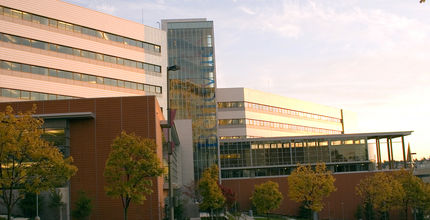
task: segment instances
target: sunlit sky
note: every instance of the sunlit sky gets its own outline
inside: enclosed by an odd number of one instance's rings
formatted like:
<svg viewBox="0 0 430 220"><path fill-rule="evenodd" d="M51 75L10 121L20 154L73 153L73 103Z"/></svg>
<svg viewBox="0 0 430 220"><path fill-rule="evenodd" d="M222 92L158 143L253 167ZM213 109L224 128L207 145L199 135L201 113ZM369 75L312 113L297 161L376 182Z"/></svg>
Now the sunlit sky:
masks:
<svg viewBox="0 0 430 220"><path fill-rule="evenodd" d="M158 28L160 19L189 18L206 18L214 21L215 31L215 50L218 87L246 87L345 109L356 112L358 121L357 132L400 131L414 130L414 134L406 139L411 145L412 151L417 153L417 158L430 157L430 2L421 5L418 0L293 0L171 0L66 0L72 3ZM395 151L397 156L401 151Z"/></svg>

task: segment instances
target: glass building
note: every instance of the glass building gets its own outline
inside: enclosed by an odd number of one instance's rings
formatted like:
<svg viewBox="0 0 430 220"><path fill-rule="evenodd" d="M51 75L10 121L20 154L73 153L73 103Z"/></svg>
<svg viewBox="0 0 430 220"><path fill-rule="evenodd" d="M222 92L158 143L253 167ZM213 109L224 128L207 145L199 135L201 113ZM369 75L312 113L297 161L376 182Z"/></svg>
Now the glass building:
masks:
<svg viewBox="0 0 430 220"><path fill-rule="evenodd" d="M215 90L216 88L216 77L214 47L214 35L213 22L205 19L177 19L173 20L162 20L162 28L167 31L168 51L168 66L175 65L179 66L181 70L169 72L170 86L170 108L176 110L176 114L175 119L192 119L194 176L197 181L200 177L201 173L208 167L217 163L218 146L217 133L216 108Z"/></svg>
<svg viewBox="0 0 430 220"><path fill-rule="evenodd" d="M245 178L289 175L295 169L298 164L307 164L314 165L321 162L325 163L332 172L349 172L366 171L378 169L383 169L381 154L381 145L387 145L387 153L383 154L388 156L388 169L407 167L405 152L404 136L410 135L412 131L406 131L402 132L366 133L302 136L258 138L220 140L220 153L221 173L222 179L237 178ZM396 167L393 155L393 146L403 151L403 163L400 167ZM384 144L381 143L386 140Z"/></svg>

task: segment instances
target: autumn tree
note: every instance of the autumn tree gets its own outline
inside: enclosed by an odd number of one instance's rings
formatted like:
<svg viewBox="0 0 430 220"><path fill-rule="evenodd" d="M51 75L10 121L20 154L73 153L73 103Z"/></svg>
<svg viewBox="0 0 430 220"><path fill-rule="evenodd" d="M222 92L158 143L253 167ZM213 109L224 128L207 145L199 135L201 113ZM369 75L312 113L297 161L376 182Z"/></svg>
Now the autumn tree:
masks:
<svg viewBox="0 0 430 220"><path fill-rule="evenodd" d="M200 209L210 211L212 217L214 210L221 209L224 205L226 200L223 194L221 189L218 184L219 180L219 171L217 165L214 165L204 171L198 185L199 191L202 197L202 201L199 205Z"/></svg>
<svg viewBox="0 0 430 220"><path fill-rule="evenodd" d="M105 190L108 196L115 198L121 198L123 208L124 220L127 220L127 211L129 206L132 201L141 204L146 200L146 196L152 193L152 181L150 177L156 177L162 175L163 169L159 160L156 154L156 145L154 141L150 139L144 139L133 134L128 134L123 131L114 141L111 147L111 151L106 163L104 174L106 182Z"/></svg>
<svg viewBox="0 0 430 220"><path fill-rule="evenodd" d="M384 172L378 172L371 176L362 179L356 187L356 192L358 196L360 196L365 207L366 219L374 219L375 210L378 210L378 214L382 215L386 215L388 211L393 209L399 207L399 203L405 196L405 192L402 186L399 182L395 180L393 176Z"/></svg>
<svg viewBox="0 0 430 220"><path fill-rule="evenodd" d="M304 205L304 208L309 209L314 213L313 215L315 219L318 212L322 210L324 205L322 200L336 190L334 183L335 179L330 171L326 169L325 163L320 163L315 166L315 170L309 165L305 166L298 164L297 170L294 170L288 178L289 189L288 196L293 200Z"/></svg>
<svg viewBox="0 0 430 220"><path fill-rule="evenodd" d="M218 184L222 192L222 193L226 200L225 201L225 206L227 209L228 210L232 210L232 209L236 202L236 194L229 188L221 184Z"/></svg>
<svg viewBox="0 0 430 220"><path fill-rule="evenodd" d="M71 215L73 218L74 219L80 220L84 220L88 219L92 211L93 207L92 203L92 199L88 197L84 191L79 191L78 193L78 197L74 204L74 208L71 213Z"/></svg>
<svg viewBox="0 0 430 220"><path fill-rule="evenodd" d="M256 186L255 187L254 191L250 199L251 199L252 203L256 208L257 209L257 213L262 214L266 214L266 215L271 211L277 208L279 208L281 202L283 198L282 193L279 192L279 186L276 182L268 181L266 182Z"/></svg>
<svg viewBox="0 0 430 220"><path fill-rule="evenodd" d="M72 157L65 158L59 150L50 143L41 138L43 121L42 119L34 118L31 115L35 113L36 107L34 106L32 110L25 113L18 112L14 112L12 107L7 106L4 112L0 112L0 197L7 210L8 219L10 219L13 207L22 199L25 193L39 193L55 187L64 185L72 175L76 173L77 169L72 163Z"/></svg>

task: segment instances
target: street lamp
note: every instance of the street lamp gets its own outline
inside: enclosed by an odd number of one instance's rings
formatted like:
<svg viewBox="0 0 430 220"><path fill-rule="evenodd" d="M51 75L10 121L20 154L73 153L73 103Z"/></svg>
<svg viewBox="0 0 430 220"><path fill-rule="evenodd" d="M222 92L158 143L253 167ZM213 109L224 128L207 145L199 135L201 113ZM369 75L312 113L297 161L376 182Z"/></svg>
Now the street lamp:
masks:
<svg viewBox="0 0 430 220"><path fill-rule="evenodd" d="M170 215L169 220L174 220L174 215L173 196L173 192L171 170L171 156L173 152L173 150L171 144L171 128L172 124L171 120L170 103L170 94L169 96L170 90L170 72L180 70L180 67L176 65L172 65L172 66L167 67L167 87L166 91L167 95L167 112L168 118L167 122L168 126L167 145L168 153L168 185L169 191L168 195L169 205Z"/></svg>

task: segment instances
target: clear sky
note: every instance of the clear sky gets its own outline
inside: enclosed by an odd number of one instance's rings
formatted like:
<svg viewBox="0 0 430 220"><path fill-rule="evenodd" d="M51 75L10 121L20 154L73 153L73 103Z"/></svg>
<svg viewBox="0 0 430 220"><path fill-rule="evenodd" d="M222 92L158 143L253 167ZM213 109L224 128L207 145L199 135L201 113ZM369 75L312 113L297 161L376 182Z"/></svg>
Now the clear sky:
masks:
<svg viewBox="0 0 430 220"><path fill-rule="evenodd" d="M356 112L358 119L358 132L397 131L414 130L414 134L406 139L419 157L430 157L430 2L421 5L418 0L240 0L72 0L66 1L158 28L160 19L187 18L207 18L214 21L215 29L215 49L218 87L246 87L345 109Z"/></svg>

